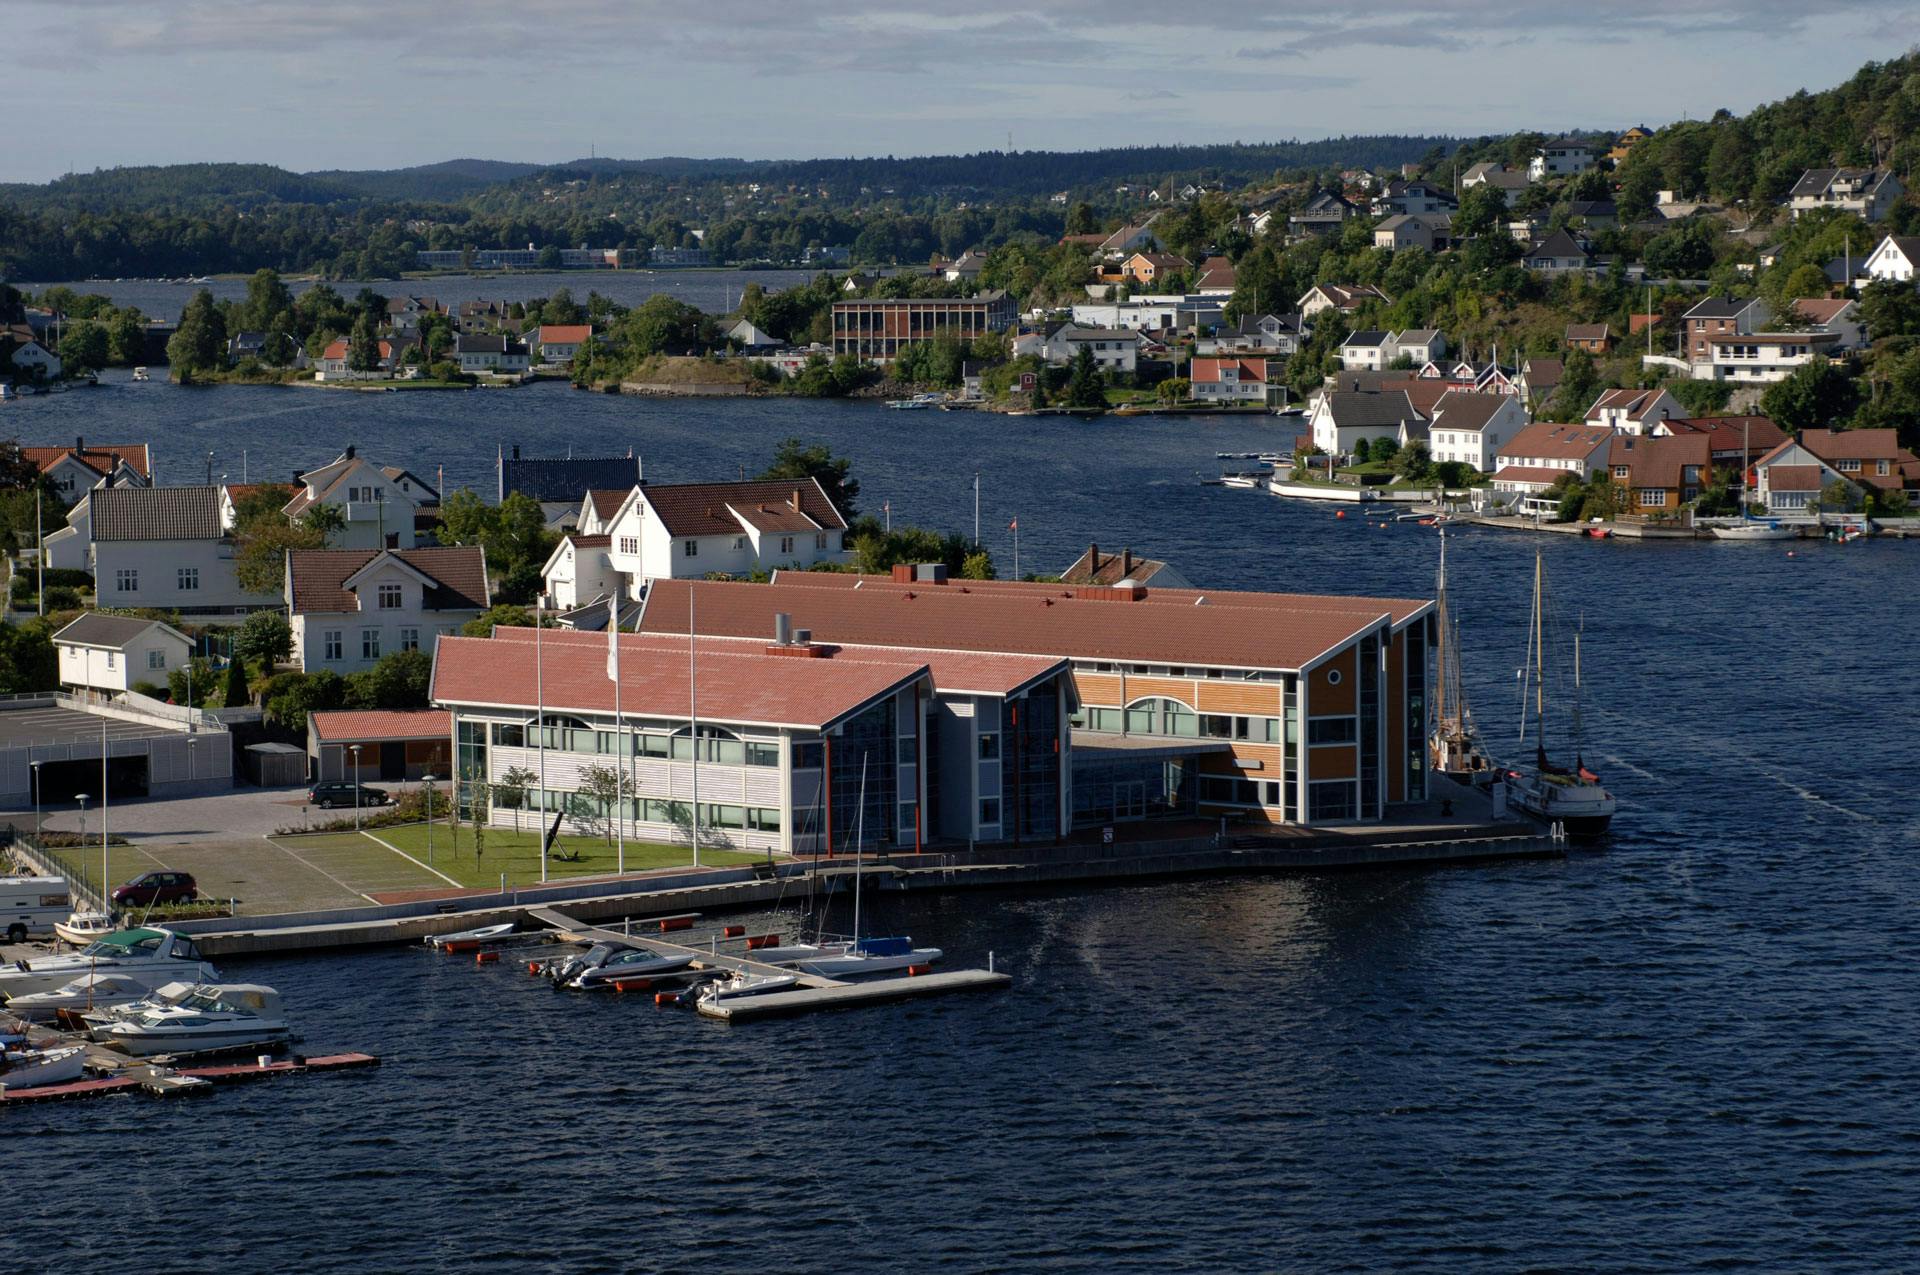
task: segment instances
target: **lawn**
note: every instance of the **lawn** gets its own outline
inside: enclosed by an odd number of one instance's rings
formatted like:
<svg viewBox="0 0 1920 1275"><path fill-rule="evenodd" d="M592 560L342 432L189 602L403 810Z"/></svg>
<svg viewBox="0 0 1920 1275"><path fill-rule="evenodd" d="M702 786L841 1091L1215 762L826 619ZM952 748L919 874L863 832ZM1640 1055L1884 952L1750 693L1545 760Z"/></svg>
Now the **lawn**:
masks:
<svg viewBox="0 0 1920 1275"><path fill-rule="evenodd" d="M472 825L436 823L432 827L432 868L473 888L497 886L504 871L510 884L528 884L540 881L539 836L533 829L487 828L481 854L475 857ZM616 847L602 839L562 833L548 859L548 878L612 875L622 866ZM624 866L629 871L692 865L692 854L689 846L630 841L625 845ZM428 824L417 823L370 830L384 842L424 864L428 859ZM766 854L701 848L702 866L732 866L766 861Z"/></svg>
<svg viewBox="0 0 1920 1275"><path fill-rule="evenodd" d="M99 845L94 846L49 848L47 854L60 865L70 882L97 886L101 861ZM145 872L168 867L166 863L139 848L129 845L111 845L109 849L109 878L112 888L124 884Z"/></svg>

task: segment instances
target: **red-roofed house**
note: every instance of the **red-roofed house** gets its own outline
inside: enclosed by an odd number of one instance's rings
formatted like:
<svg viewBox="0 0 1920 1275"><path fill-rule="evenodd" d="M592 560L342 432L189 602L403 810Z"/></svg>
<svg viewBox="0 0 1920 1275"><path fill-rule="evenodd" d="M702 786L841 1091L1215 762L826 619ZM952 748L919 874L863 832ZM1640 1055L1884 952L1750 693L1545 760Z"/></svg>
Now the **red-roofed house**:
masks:
<svg viewBox="0 0 1920 1275"><path fill-rule="evenodd" d="M527 344L534 361L550 365L569 365L593 336L592 325L541 325L528 336Z"/></svg>
<svg viewBox="0 0 1920 1275"><path fill-rule="evenodd" d="M1649 433L1654 425L1662 421L1687 414L1683 405L1666 390L1610 389L1603 392L1590 407L1585 418L1587 424L1606 427L1620 433L1642 435Z"/></svg>
<svg viewBox="0 0 1920 1275"><path fill-rule="evenodd" d="M1629 492L1623 512L1644 515L1675 513L1697 498L1707 483L1711 460L1707 437L1695 434L1659 437L1616 434L1611 441L1607 467L1614 483Z"/></svg>
<svg viewBox="0 0 1920 1275"><path fill-rule="evenodd" d="M843 538L849 524L815 479L785 479L679 485L639 484L629 492L605 529L612 538L610 565L623 577L626 596L637 599L642 583L652 578L702 576L714 573L740 574L848 560Z"/></svg>
<svg viewBox="0 0 1920 1275"><path fill-rule="evenodd" d="M1509 496L1508 503L1516 499L1543 494L1569 472L1583 482L1606 470L1613 430L1604 426L1539 422L1526 426L1498 451L1492 485L1496 493Z"/></svg>
<svg viewBox="0 0 1920 1275"><path fill-rule="evenodd" d="M1757 497L1771 513L1805 512L1820 500L1820 492L1835 479L1845 480L1863 495L1869 491L1903 493L1910 502L1920 503L1920 458L1900 445L1894 429L1805 430L1778 445L1754 463L1752 485Z"/></svg>
<svg viewBox="0 0 1920 1275"><path fill-rule="evenodd" d="M1266 405L1269 394L1269 362L1263 358L1238 358L1196 357L1189 364L1190 395L1194 401L1227 405Z"/></svg>
<svg viewBox="0 0 1920 1275"><path fill-rule="evenodd" d="M492 605L483 552L479 546L400 549L352 549L295 551L288 555L285 591L293 633L293 657L303 672L328 669L344 674L373 666L385 653L432 648L435 636L456 633Z"/></svg>
<svg viewBox="0 0 1920 1275"><path fill-rule="evenodd" d="M96 487L129 485L146 487L151 485L151 463L147 444L96 444L89 446L81 436L73 446L24 446L20 448L23 459L35 465L65 499L74 501L80 493Z"/></svg>
<svg viewBox="0 0 1920 1275"><path fill-rule="evenodd" d="M401 359L412 343L380 339L378 343L378 356L375 368L368 371L355 371L350 366L350 340L341 337L327 345L314 365L316 381L332 381L362 379L384 379L394 376Z"/></svg>

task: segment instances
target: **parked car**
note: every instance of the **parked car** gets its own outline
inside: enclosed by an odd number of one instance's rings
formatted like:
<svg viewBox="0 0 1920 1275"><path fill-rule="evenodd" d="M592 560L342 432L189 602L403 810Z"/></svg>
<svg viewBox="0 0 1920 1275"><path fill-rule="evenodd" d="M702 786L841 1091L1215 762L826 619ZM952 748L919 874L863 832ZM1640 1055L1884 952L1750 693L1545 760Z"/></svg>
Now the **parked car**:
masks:
<svg viewBox="0 0 1920 1275"><path fill-rule="evenodd" d="M377 806L388 804L392 799L385 790L347 782L328 782L311 785L308 794L308 802L324 809L332 809L336 807ZM359 796L356 803L356 789Z"/></svg>
<svg viewBox="0 0 1920 1275"><path fill-rule="evenodd" d="M119 906L145 906L196 901L198 897L195 879L188 873L173 871L151 871L143 874L115 889L111 896L113 903Z"/></svg>

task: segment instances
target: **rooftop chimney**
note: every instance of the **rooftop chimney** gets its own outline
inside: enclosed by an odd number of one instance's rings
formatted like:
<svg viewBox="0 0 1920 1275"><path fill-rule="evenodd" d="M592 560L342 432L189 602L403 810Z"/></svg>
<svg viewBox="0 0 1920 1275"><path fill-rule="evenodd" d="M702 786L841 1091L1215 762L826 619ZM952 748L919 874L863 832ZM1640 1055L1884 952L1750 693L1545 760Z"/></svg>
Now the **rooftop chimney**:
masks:
<svg viewBox="0 0 1920 1275"><path fill-rule="evenodd" d="M84 452L84 440L83 436L76 436L76 445L75 450L79 452Z"/></svg>
<svg viewBox="0 0 1920 1275"><path fill-rule="evenodd" d="M516 444L512 448L512 458L518 461L521 457L521 451L520 446Z"/></svg>
<svg viewBox="0 0 1920 1275"><path fill-rule="evenodd" d="M776 645L785 646L792 642L792 635L791 618L789 613L781 612L774 615L774 638Z"/></svg>
<svg viewBox="0 0 1920 1275"><path fill-rule="evenodd" d="M1133 557L1130 546L1123 549L1122 562L1122 577L1132 577Z"/></svg>
<svg viewBox="0 0 1920 1275"><path fill-rule="evenodd" d="M354 445L348 445L345 450L345 459L352 459L355 457L356 449Z"/></svg>
<svg viewBox="0 0 1920 1275"><path fill-rule="evenodd" d="M1099 556L1097 543L1090 543L1088 554L1089 560L1089 571L1090 575L1098 571L1100 561Z"/></svg>

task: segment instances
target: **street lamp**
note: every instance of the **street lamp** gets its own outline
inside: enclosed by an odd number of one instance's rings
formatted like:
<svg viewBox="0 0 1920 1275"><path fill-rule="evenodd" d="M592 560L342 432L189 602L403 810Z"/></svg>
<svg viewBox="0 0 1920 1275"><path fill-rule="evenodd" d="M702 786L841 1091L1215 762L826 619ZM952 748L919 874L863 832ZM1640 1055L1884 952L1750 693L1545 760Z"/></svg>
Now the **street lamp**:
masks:
<svg viewBox="0 0 1920 1275"><path fill-rule="evenodd" d="M361 750L361 744L349 745L348 751L353 755L353 777L355 801L356 831L361 828L361 815L360 810L361 804L359 755Z"/></svg>
<svg viewBox="0 0 1920 1275"><path fill-rule="evenodd" d="M434 791L433 787L436 777L429 771L422 776L426 795L427 855L427 863L430 868L433 861L432 831L434 811Z"/></svg>
<svg viewBox="0 0 1920 1275"><path fill-rule="evenodd" d="M40 843L42 835L41 823L40 772L40 768L43 762L39 760L31 761L35 825L35 842Z"/></svg>

